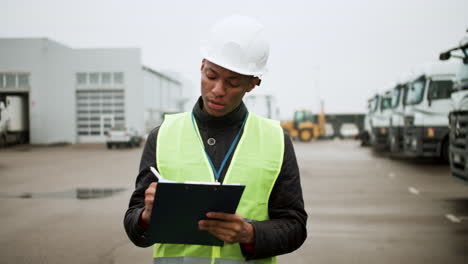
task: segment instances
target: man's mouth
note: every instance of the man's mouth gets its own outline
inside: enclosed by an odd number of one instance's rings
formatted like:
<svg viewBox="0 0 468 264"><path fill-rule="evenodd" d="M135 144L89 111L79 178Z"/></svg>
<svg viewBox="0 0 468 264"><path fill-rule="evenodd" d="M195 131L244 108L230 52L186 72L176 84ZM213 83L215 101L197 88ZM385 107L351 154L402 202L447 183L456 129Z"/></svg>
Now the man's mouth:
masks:
<svg viewBox="0 0 468 264"><path fill-rule="evenodd" d="M208 100L208 106L213 109L219 110L224 108L224 105L210 100Z"/></svg>

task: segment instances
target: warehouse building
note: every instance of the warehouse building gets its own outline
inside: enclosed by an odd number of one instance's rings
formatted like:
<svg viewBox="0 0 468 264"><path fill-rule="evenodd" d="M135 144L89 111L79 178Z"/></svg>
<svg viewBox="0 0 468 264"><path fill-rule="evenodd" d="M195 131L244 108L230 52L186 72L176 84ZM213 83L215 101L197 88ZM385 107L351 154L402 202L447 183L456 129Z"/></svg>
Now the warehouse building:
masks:
<svg viewBox="0 0 468 264"><path fill-rule="evenodd" d="M30 143L35 144L105 142L105 130L115 125L122 125L137 131L141 134L147 133L153 126L160 124L162 113L182 111L183 93L183 86L180 81L148 67L142 65L140 48L126 48L74 49L49 39L40 38L22 39L0 39L0 100L4 100L9 95L21 96L26 102L24 108L28 121Z"/></svg>

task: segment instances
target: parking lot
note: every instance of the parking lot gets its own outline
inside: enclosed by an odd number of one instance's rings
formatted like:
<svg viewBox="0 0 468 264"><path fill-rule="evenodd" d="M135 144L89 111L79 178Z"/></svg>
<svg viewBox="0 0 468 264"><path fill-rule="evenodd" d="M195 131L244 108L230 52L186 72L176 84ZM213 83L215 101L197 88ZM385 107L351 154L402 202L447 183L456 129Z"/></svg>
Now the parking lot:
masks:
<svg viewBox="0 0 468 264"><path fill-rule="evenodd" d="M308 238L303 246L296 252L279 257L279 263L468 263L468 186L450 178L449 166L436 160L412 160L390 157L359 146L359 142L351 140L331 140L295 144L300 170L306 208L309 215L308 224ZM0 247L1 263L152 263L152 250L137 248L128 239L123 228L123 218L137 173L142 148L107 150L104 144L84 144L46 147L16 146L0 150L0 202L1 216Z"/></svg>

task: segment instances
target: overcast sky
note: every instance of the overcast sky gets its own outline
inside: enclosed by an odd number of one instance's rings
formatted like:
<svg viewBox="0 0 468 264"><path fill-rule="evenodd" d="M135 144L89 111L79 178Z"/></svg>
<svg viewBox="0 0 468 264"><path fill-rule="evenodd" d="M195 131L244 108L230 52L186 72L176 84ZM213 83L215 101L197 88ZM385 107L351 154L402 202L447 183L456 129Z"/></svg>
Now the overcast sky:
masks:
<svg viewBox="0 0 468 264"><path fill-rule="evenodd" d="M142 63L157 70L178 72L192 82L190 94L196 97L199 93L200 41L205 38L212 23L228 15L237 14L253 16L265 25L268 37L271 42L269 70L262 83L254 92L271 93L277 97L282 118L291 117L293 109L302 108L318 110L319 97L324 100L326 112L364 112L366 99L405 72L417 65L436 61L440 52L456 45L468 28L468 0L379 0L269 1L237 0L233 1L209 0L186 1L114 0L81 0L77 1L53 0L0 0L0 37L47 37L73 48L120 47L138 47L142 49Z"/></svg>

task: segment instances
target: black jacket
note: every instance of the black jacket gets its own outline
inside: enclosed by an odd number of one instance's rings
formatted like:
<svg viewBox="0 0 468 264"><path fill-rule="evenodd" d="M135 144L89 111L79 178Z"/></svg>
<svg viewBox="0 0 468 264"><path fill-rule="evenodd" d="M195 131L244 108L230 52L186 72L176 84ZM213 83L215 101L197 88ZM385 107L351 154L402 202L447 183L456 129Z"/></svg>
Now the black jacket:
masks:
<svg viewBox="0 0 468 264"><path fill-rule="evenodd" d="M304 209L304 205L298 167L292 143L289 136L285 135L285 146L283 162L280 173L270 195L268 207L270 220L266 221L252 222L255 233L255 250L253 255L243 251L246 259L254 259L275 256L291 252L300 247L306 238L307 234L306 227L307 215ZM203 104L201 97L192 109L206 150L217 170L218 169L233 140L240 129L247 110L243 103L231 113L223 117L213 117L202 111ZM138 221L144 208L144 199L145 191L151 182L155 182L155 178L148 169L151 165L157 168L156 159L156 140L159 126L149 133L141 159L139 173L136 179L136 186L130 200L129 207L124 218L125 229L131 241L136 245L142 247L152 246L146 241L145 230L139 226ZM230 162L230 157L218 181L222 182ZM214 138L217 142L211 146L207 144L207 138Z"/></svg>

